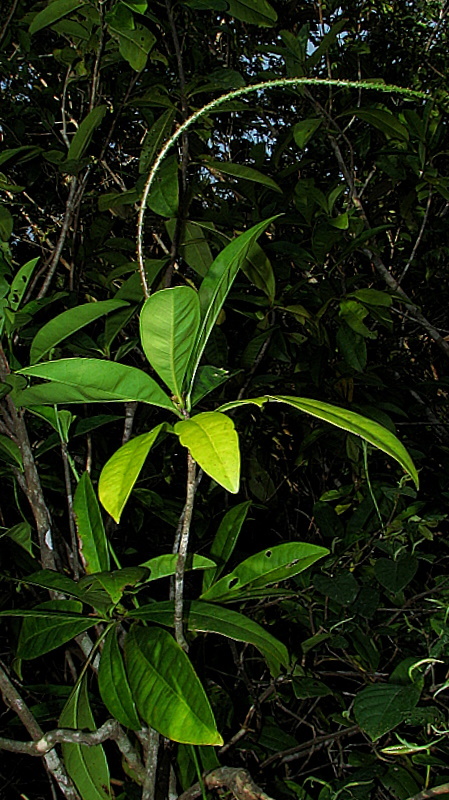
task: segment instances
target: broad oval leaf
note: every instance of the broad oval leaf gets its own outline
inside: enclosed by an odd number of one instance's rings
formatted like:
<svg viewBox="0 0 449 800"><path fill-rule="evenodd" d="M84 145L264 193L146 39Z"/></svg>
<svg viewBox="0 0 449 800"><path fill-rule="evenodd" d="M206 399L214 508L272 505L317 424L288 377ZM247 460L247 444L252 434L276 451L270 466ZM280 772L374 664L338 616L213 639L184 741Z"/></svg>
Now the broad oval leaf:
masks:
<svg viewBox="0 0 449 800"><path fill-rule="evenodd" d="M74 600L55 600L40 604L36 607L36 611L43 612L44 616L26 616L23 622L20 634L17 651L17 657L24 659L33 659L55 649L99 622L95 617L86 617L81 614L82 604Z"/></svg>
<svg viewBox="0 0 449 800"><path fill-rule="evenodd" d="M32 405L62 403L71 403L133 401L139 401L167 409L179 415L171 400L153 379L143 371L129 366L110 361L90 358L69 358L52 361L21 369L18 373L51 381L51 384L34 387L17 392L17 404Z"/></svg>
<svg viewBox="0 0 449 800"><path fill-rule="evenodd" d="M228 0L228 8L227 13L231 16L244 22L263 27L269 27L273 26L277 19L277 14L273 7L265 0Z"/></svg>
<svg viewBox="0 0 449 800"><path fill-rule="evenodd" d="M209 701L188 657L167 631L157 627L144 629L133 627L125 639L125 660L130 686L140 715L150 726L169 739L182 743L201 745L220 745L224 742L217 730Z"/></svg>
<svg viewBox="0 0 449 800"><path fill-rule="evenodd" d="M233 421L225 415L217 412L204 412L184 421L177 423L174 428L180 439L181 444L188 448L193 458L207 474L219 484L232 493L237 493L239 489L240 475L240 454L238 436Z"/></svg>
<svg viewBox="0 0 449 800"><path fill-rule="evenodd" d="M100 509L89 474L86 470L82 476L75 492L73 503L73 510L75 518L81 557L85 570L88 574L108 570L110 566L108 545Z"/></svg>
<svg viewBox="0 0 449 800"><path fill-rule="evenodd" d="M327 548L303 542L291 542L268 548L255 554L242 562L233 570L210 587L201 596L201 600L220 602L241 599L247 590L260 589L274 583L285 580L303 571L330 552Z"/></svg>
<svg viewBox="0 0 449 800"><path fill-rule="evenodd" d="M166 217L175 217L178 211L179 197L178 170L178 164L176 156L172 156L164 160L158 172L147 200L148 207L157 214Z"/></svg>
<svg viewBox="0 0 449 800"><path fill-rule="evenodd" d="M356 695L354 705L354 715L357 722L373 741L375 741L401 723L407 715L418 703L421 693L421 686L417 684L399 685L389 683L370 686L364 689Z"/></svg>
<svg viewBox="0 0 449 800"><path fill-rule="evenodd" d="M65 765L69 774L78 790L82 800L111 800L108 765L102 745L88 746L71 743L62 743L62 751ZM76 685L59 718L59 727L78 730L96 731L96 727L89 703L87 684L87 678L85 675L80 682Z"/></svg>
<svg viewBox="0 0 449 800"><path fill-rule="evenodd" d="M239 641L251 644L270 660L288 668L289 664L289 655L286 647L278 640L257 623L242 614L227 608L200 601L192 601L185 604L184 614L187 628L193 632L204 632L215 633ZM130 612L130 617L152 622L163 625L173 627L174 611L173 602L155 602L141 607Z"/></svg>
<svg viewBox="0 0 449 800"><path fill-rule="evenodd" d="M419 480L416 468L408 452L395 435L378 423L349 410L308 398L285 396L267 396L268 401L282 402L320 419L326 421L339 428L350 432L364 439L396 460L412 478L416 486L419 487Z"/></svg>
<svg viewBox="0 0 449 800"><path fill-rule="evenodd" d="M169 108L161 114L146 134L143 143L139 159L139 174L147 173L151 167L158 153L171 133L176 112L174 108Z"/></svg>
<svg viewBox="0 0 449 800"><path fill-rule="evenodd" d="M78 583L79 591L79 595L85 602L100 589L105 591L115 606L120 601L125 591L126 587L134 587L145 581L148 575L148 570L140 565L135 567L127 567L115 570L102 572L83 577Z"/></svg>
<svg viewBox="0 0 449 800"><path fill-rule="evenodd" d="M117 640L115 625L109 632L104 640L98 674L98 681L101 697L111 715L126 727L135 730L139 730L141 725L132 695L119 646Z"/></svg>
<svg viewBox="0 0 449 800"><path fill-rule="evenodd" d="M104 466L100 475L98 488L99 498L105 509L118 524L124 508L151 448L162 430L166 427L166 423L161 423L148 433L135 437L118 449Z"/></svg>
<svg viewBox="0 0 449 800"><path fill-rule="evenodd" d="M404 141L408 141L409 137L409 132L406 126L397 120L395 116L389 111L377 108L369 109L357 109L345 111L341 116L346 116L350 114L369 123L381 131L387 136L394 139L398 139Z"/></svg>
<svg viewBox="0 0 449 800"><path fill-rule="evenodd" d="M54 347L62 341L91 322L108 313L128 305L127 301L113 300L107 300L94 303L86 303L67 310L52 319L38 331L32 342L30 352L30 363L35 363L41 359Z"/></svg>
<svg viewBox="0 0 449 800"><path fill-rule="evenodd" d="M183 384L191 353L195 342L200 320L200 307L197 293L189 286L178 286L157 291L147 299L140 314L140 332L143 349L148 360L159 376L177 398L181 399L183 391Z"/></svg>
<svg viewBox="0 0 449 800"><path fill-rule="evenodd" d="M374 565L374 572L375 576L381 585L389 591L396 593L405 588L413 580L418 568L418 559L413 554L404 553L395 560L384 558L379 558Z"/></svg>

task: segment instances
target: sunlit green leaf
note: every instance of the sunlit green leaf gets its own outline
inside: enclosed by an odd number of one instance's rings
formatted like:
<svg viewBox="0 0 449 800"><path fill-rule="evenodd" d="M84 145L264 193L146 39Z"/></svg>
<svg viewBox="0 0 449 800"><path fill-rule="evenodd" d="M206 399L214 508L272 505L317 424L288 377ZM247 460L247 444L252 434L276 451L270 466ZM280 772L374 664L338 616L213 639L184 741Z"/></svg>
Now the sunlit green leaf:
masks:
<svg viewBox="0 0 449 800"><path fill-rule="evenodd" d="M209 702L202 686L187 656L167 631L157 627L145 628L133 627L126 637L125 644L125 659L129 682L140 715L150 726L166 737L177 742L202 745L221 745L223 740L217 730Z"/></svg>
<svg viewBox="0 0 449 800"><path fill-rule="evenodd" d="M207 412L197 415L188 420L177 423L174 429L179 436L181 444L188 448L193 458L208 475L230 492L237 493L239 489L240 475L240 454L238 436L233 421L225 415L215 412Z"/></svg>

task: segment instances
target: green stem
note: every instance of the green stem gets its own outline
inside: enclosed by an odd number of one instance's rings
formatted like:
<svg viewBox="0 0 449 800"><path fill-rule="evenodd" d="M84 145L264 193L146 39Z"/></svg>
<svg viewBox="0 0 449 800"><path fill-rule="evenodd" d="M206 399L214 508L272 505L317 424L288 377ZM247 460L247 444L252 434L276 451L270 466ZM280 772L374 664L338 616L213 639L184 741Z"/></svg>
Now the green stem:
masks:
<svg viewBox="0 0 449 800"><path fill-rule="evenodd" d="M291 78L282 78L250 85L229 92L211 101L193 114L178 127L174 134L167 140L154 161L144 186L138 217L137 236L137 256L142 286L145 297L150 296L150 291L146 277L143 253L143 224L147 199L159 168L168 151L183 135L193 124L228 101L259 91L274 88L295 87L303 85L321 86L320 85L348 88L368 89L385 93L398 93L409 97L422 98L429 97L426 93L406 88L380 82L360 81L297 77Z"/></svg>

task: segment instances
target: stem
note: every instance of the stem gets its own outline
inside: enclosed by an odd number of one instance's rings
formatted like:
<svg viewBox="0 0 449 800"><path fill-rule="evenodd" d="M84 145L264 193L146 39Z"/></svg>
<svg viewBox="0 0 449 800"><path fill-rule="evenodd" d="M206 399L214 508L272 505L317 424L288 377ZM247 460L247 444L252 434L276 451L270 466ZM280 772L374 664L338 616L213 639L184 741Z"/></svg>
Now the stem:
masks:
<svg viewBox="0 0 449 800"><path fill-rule="evenodd" d="M175 637L178 644L187 652L188 646L184 636L183 627L184 583L184 577L191 522L192 518L196 486L196 463L188 451L187 462L187 482L186 501L182 523L181 532L178 550L178 557L176 566L174 600L174 619Z"/></svg>
<svg viewBox="0 0 449 800"><path fill-rule="evenodd" d="M403 87L377 82L311 78L283 78L254 84L231 91L211 101L193 114L179 126L175 132L166 142L157 156L149 173L144 187L138 215L137 234L137 257L143 291L146 298L151 294L146 277L143 252L143 225L147 198L160 166L168 151L193 124L228 101L255 92L273 88L290 87L305 85L320 85L359 89L363 88L386 93L396 92L409 97L416 97L425 98L429 96L423 92L413 90Z"/></svg>
<svg viewBox="0 0 449 800"><path fill-rule="evenodd" d="M145 772L145 778L143 784L141 800L154 800L155 796L158 758L158 754L160 741L160 734L152 728L148 728L146 747Z"/></svg>

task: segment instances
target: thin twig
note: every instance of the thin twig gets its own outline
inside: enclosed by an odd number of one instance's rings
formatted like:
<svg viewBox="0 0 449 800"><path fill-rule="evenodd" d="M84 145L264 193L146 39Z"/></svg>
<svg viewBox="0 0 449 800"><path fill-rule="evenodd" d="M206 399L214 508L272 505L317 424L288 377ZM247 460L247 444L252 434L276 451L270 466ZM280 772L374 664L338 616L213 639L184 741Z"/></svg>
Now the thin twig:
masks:
<svg viewBox="0 0 449 800"><path fill-rule="evenodd" d="M432 190L430 189L427 201L426 208L420 228L420 229L410 256L398 280L398 284L401 284L406 274L416 255L419 246L423 236L424 232L428 219L430 210L432 198Z"/></svg>
<svg viewBox="0 0 449 800"><path fill-rule="evenodd" d="M188 646L184 636L183 627L184 583L184 578L186 561L193 510L196 487L196 463L188 451L187 460L187 477L186 500L183 516L176 568L174 592L174 620L175 638L179 645L187 652Z"/></svg>
<svg viewBox="0 0 449 800"><path fill-rule="evenodd" d="M46 277L36 299L42 299L46 294L50 286L53 277L58 265L60 256L66 240L70 226L75 206L75 195L78 183L78 179L73 177L71 183L65 211L60 233L57 243L48 266Z"/></svg>
<svg viewBox="0 0 449 800"><path fill-rule="evenodd" d="M5 35L10 22L17 8L18 0L13 0L11 8L7 16L4 24L0 31L0 43L1 43Z"/></svg>
<svg viewBox="0 0 449 800"><path fill-rule="evenodd" d="M269 757L259 765L259 769L263 769L270 765L274 762L280 760L281 763L285 763L301 757L303 753L307 753L309 751L323 746L327 743L343 737L352 735L360 731L359 725L355 725L333 733L320 736L314 738L297 746L279 752Z"/></svg>
<svg viewBox="0 0 449 800"><path fill-rule="evenodd" d="M444 794L449 794L449 783L445 783L438 786L426 789L409 798L408 800L433 800L431 799Z"/></svg>

